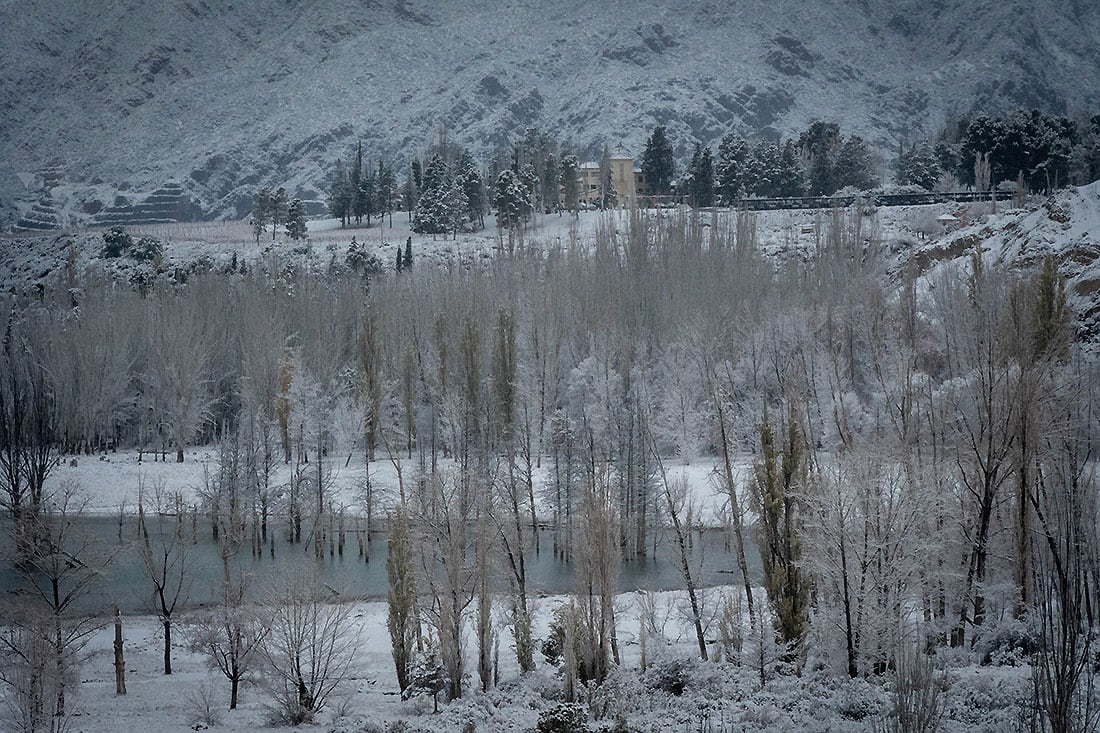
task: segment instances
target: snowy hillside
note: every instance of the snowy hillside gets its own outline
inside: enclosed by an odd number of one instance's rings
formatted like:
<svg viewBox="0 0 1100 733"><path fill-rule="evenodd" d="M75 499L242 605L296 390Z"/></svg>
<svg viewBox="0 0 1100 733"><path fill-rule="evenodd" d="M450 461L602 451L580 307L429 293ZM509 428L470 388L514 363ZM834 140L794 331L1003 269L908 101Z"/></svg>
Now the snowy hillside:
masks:
<svg viewBox="0 0 1100 733"><path fill-rule="evenodd" d="M898 271L913 259L921 272L967 258L978 240L991 256L1016 268L1033 268L1045 254L1054 254L1067 281L1068 302L1076 315L1078 337L1093 342L1100 334L1100 188L1100 183L1067 189L1047 199L1034 198L1023 208L1001 201L993 212L989 203L881 207L863 216L864 234L890 252ZM461 234L454 240L411 232L405 212L397 212L391 225L343 229L332 219L309 221L310 244L293 243L281 231L273 241L266 235L256 242L246 222L188 223L131 227L133 237L152 236L165 243L159 277L206 269L229 273L235 265L273 267L275 262L323 271L342 261L353 237L363 244L391 271L398 250L410 239L419 262L467 266L490 262L499 255L501 245L492 215L484 231ZM104 268L121 281L153 276L154 265L125 258L106 260L101 257L102 229L0 237L0 289L18 291L55 282L70 265L83 274ZM774 261L803 257L826 231L833 213L827 210L756 211L752 215L758 249ZM524 235L527 246L544 252L556 247L590 247L602 222L621 228L629 226L629 212L581 212L576 222L569 216L545 215ZM732 214L719 210L698 214L705 223L724 228L733 227ZM957 215L963 226L947 231L936 218L943 214ZM689 208L671 215L691 216ZM854 210L846 210L844 217L855 217Z"/></svg>
<svg viewBox="0 0 1100 733"><path fill-rule="evenodd" d="M1078 337L1085 341L1095 342L1100 334L1100 182L1077 188L1068 189L1040 203L1034 203L1023 209L1012 209L985 216L971 224L925 245L915 252L916 261L923 267L969 255L977 241L995 260L1016 268L1035 268L1045 255L1054 255L1067 282L1067 301L1077 316Z"/></svg>
<svg viewBox="0 0 1100 733"><path fill-rule="evenodd" d="M833 119L890 152L899 142L934 131L946 114L1034 107L1073 114L1100 95L1100 21L1085 0L938 3L822 0L738 3L672 2L539 3L401 0L343 3L254 2L233 4L178 0L161 3L61 4L0 2L0 215L9 226L17 213L53 225L72 226L108 209L152 206L208 217L240 217L260 184L284 185L305 199L318 197L327 164L361 138L369 155L386 155L403 165L442 131L484 156L535 125L591 154L605 143L637 153L654 124L667 124L679 156L685 156L693 139L712 143L725 132L792 134L816 118Z"/></svg>

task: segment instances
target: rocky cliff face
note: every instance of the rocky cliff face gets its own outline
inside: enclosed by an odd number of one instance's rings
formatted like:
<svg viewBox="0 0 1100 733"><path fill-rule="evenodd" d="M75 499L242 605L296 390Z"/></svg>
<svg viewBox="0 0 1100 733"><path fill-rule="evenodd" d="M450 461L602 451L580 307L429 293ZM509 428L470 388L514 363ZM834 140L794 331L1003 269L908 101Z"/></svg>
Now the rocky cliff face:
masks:
<svg viewBox="0 0 1100 733"><path fill-rule="evenodd" d="M154 5L132 0L106 4L0 0L0 222L10 226L19 218L55 227L147 217L243 217L258 185L284 185L306 199L321 199L327 166L362 139L365 151L404 164L442 132L485 156L534 125L570 142L583 154L595 154L605 143L637 152L654 124L666 124L679 154L686 156L694 140L711 143L730 130L774 135L796 133L814 119L831 119L884 149L934 131L947 115L1028 107L1075 115L1100 96L1100 22L1086 0L932 0L747 0L735 3L672 0L545 3L403 0L345 2L169 0Z"/></svg>

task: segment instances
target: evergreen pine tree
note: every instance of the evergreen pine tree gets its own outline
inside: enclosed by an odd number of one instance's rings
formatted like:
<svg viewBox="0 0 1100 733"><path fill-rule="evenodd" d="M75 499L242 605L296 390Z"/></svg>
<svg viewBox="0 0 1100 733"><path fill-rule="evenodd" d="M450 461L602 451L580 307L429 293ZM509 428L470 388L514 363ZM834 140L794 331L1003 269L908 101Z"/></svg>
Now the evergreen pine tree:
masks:
<svg viewBox="0 0 1100 733"><path fill-rule="evenodd" d="M497 224L502 228L508 228L518 226L522 222L530 205L529 195L526 187L512 169L505 169L499 174L495 188L494 203L497 210Z"/></svg>
<svg viewBox="0 0 1100 733"><path fill-rule="evenodd" d="M941 172L940 165L935 152L929 144L914 144L914 145L902 151L896 163L896 182L901 185L914 185L932 191L939 179Z"/></svg>
<svg viewBox="0 0 1100 733"><path fill-rule="evenodd" d="M712 154L708 148L704 148L696 142L686 178L689 196L694 207L709 207L714 205L714 170Z"/></svg>
<svg viewBox="0 0 1100 733"><path fill-rule="evenodd" d="M580 195L578 175L579 163L576 155L568 154L562 157L559 169L559 180L562 199L561 204L564 209L573 212L576 217L579 208L579 199Z"/></svg>
<svg viewBox="0 0 1100 733"><path fill-rule="evenodd" d="M440 153L436 153L430 159L426 169L424 170L421 182L418 187L421 191L425 191L435 188L441 187L447 179L447 166L443 157Z"/></svg>
<svg viewBox="0 0 1100 733"><path fill-rule="evenodd" d="M724 137L719 146L717 168L717 192L722 198L725 203L730 204L742 195L747 193L748 185L744 179L745 163L750 154L750 147L747 141L741 136L731 133Z"/></svg>
<svg viewBox="0 0 1100 733"><path fill-rule="evenodd" d="M861 137L853 135L845 138L837 154L835 166L835 190L851 187L860 190L866 190L875 187L874 165L870 149Z"/></svg>
<svg viewBox="0 0 1100 733"><path fill-rule="evenodd" d="M794 140L788 140L783 146L779 158L778 167L773 184L774 195L782 197L799 197L805 194L805 175L803 165Z"/></svg>
<svg viewBox="0 0 1100 733"><path fill-rule="evenodd" d="M963 184L974 186L978 184L975 178L975 162L984 156L989 156L991 172L991 179L988 184L995 185L1000 179L996 177L1003 169L1001 162L1007 131L1004 123L1001 119L985 116L979 116L969 123L963 136L959 150L959 168L955 173ZM1010 177L1015 178L1017 173L1013 172Z"/></svg>
<svg viewBox="0 0 1100 733"><path fill-rule="evenodd" d="M772 183L774 176L774 169L778 155L773 149L774 145L767 141L760 141L753 145L742 162L741 171L742 190L745 195L763 197L772 196Z"/></svg>
<svg viewBox="0 0 1100 733"><path fill-rule="evenodd" d="M378 171L375 179L376 211L380 217L389 215L390 225L392 229L392 220L393 202L396 184L393 170L379 159Z"/></svg>
<svg viewBox="0 0 1100 733"><path fill-rule="evenodd" d="M411 269L413 265L412 244L411 237L408 237L405 245L404 254L404 267L407 269Z"/></svg>
<svg viewBox="0 0 1100 733"><path fill-rule="evenodd" d="M270 217L273 225L272 232L272 240L274 241L278 227L286 221L289 198L287 192L284 187L279 187L271 198L270 203Z"/></svg>
<svg viewBox="0 0 1100 733"><path fill-rule="evenodd" d="M484 201L485 195L484 186L481 175L471 154L464 150L458 165L458 179L467 203L467 219L474 228L484 228Z"/></svg>
<svg viewBox="0 0 1100 733"><path fill-rule="evenodd" d="M671 189L671 183L675 174L673 152L666 135L666 128L662 126L657 126L648 139L642 156L641 167L642 173L654 194L659 195L667 195Z"/></svg>
<svg viewBox="0 0 1100 733"><path fill-rule="evenodd" d="M378 210L377 199L377 181L369 166L361 175L355 198L355 212L357 223L361 223L365 217L368 228L371 224L371 217Z"/></svg>
<svg viewBox="0 0 1100 733"><path fill-rule="evenodd" d="M286 232L288 237L293 240L303 239L307 237L307 224L304 204L300 199L294 198L289 202L286 224Z"/></svg>
<svg viewBox="0 0 1100 733"><path fill-rule="evenodd" d="M606 210L614 207L617 200L617 193L614 188L610 159L610 154L609 150L605 145L599 165L600 185L600 194L598 204L600 208ZM652 180L650 184L652 188Z"/></svg>
<svg viewBox="0 0 1100 733"><path fill-rule="evenodd" d="M437 153L432 158L422 177L422 187L413 217L413 231L419 233L441 234L450 232L459 225L456 221L457 214L453 211L456 197L452 190L452 182L448 181L447 168L442 156Z"/></svg>
<svg viewBox="0 0 1100 733"><path fill-rule="evenodd" d="M526 205L522 213L525 223L536 210L536 206L538 201L539 182L538 173L532 163L526 163L517 172L518 179L525 189L525 195Z"/></svg>
<svg viewBox="0 0 1100 733"><path fill-rule="evenodd" d="M329 209L330 215L341 220L342 227L347 225L350 213L351 203L351 197L350 182L344 162L337 160L329 190Z"/></svg>
<svg viewBox="0 0 1100 733"><path fill-rule="evenodd" d="M443 200L443 209L442 214L446 229L452 233L456 240L459 229L465 229L465 225L469 220L469 203L460 179L456 178L445 185L445 194Z"/></svg>
<svg viewBox="0 0 1100 733"><path fill-rule="evenodd" d="M830 195L840 188L836 185L835 172L836 159L842 143L838 124L816 121L799 137L798 144L807 163L808 183L809 193L815 196Z"/></svg>
<svg viewBox="0 0 1100 733"><path fill-rule="evenodd" d="M271 215L271 193L269 189L265 188L261 188L254 196L254 203L251 220L253 229L253 233L258 244L261 236L264 232L268 221Z"/></svg>
<svg viewBox="0 0 1100 733"><path fill-rule="evenodd" d="M553 152L548 152L543 163L541 175L541 198L545 213L560 212L560 190L558 185L559 175L559 165L557 157Z"/></svg>
<svg viewBox="0 0 1100 733"><path fill-rule="evenodd" d="M359 140L354 158L350 166L349 181L349 187L353 197L352 204L352 210L356 224L361 224L369 199L369 189L364 190L363 181L363 167L362 144Z"/></svg>

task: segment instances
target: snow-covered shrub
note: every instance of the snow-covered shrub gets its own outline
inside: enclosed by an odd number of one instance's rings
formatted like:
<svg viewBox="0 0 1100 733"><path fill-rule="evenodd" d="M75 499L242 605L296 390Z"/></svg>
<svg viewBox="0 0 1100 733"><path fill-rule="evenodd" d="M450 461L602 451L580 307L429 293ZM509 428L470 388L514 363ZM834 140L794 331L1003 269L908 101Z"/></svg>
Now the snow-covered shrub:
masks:
<svg viewBox="0 0 1100 733"><path fill-rule="evenodd" d="M686 658L670 658L653 663L643 675L643 681L649 689L660 690L672 696L680 696L685 692L697 667L695 660Z"/></svg>
<svg viewBox="0 0 1100 733"><path fill-rule="evenodd" d="M593 700L603 717L620 717L645 713L650 707L654 698L651 692L642 681L640 676L633 671L617 667L611 670L607 678L591 696L600 699Z"/></svg>
<svg viewBox="0 0 1100 733"><path fill-rule="evenodd" d="M434 699L447 687L448 679L446 670L434 652L429 652L418 660L411 672L408 686L402 692L401 696L404 701L423 695L430 695Z"/></svg>
<svg viewBox="0 0 1100 733"><path fill-rule="evenodd" d="M836 693L836 711L841 718L854 721L861 721L882 714L886 706L885 694L881 687L862 678L855 678L847 681Z"/></svg>
<svg viewBox="0 0 1100 733"><path fill-rule="evenodd" d="M1023 620L1009 618L984 630L976 641L976 646L982 666L1019 666L1027 664L1039 647L1033 632Z"/></svg>
<svg viewBox="0 0 1100 733"><path fill-rule="evenodd" d="M359 726L358 733L386 733L386 730L379 722L369 721L362 721Z"/></svg>
<svg viewBox="0 0 1100 733"><path fill-rule="evenodd" d="M357 241L353 238L345 257L345 262L353 271L366 275L373 275L382 271L383 263L376 253L368 251L366 244Z"/></svg>
<svg viewBox="0 0 1100 733"><path fill-rule="evenodd" d="M132 258L141 261L153 261L163 253L163 246L159 239L149 236L143 236L129 248L129 253Z"/></svg>
<svg viewBox="0 0 1100 733"><path fill-rule="evenodd" d="M540 649L547 662L553 666L559 666L567 656L566 641L567 637L572 635L575 639L579 629L579 622L575 610L568 605L562 605L555 610L550 624L548 637L542 642ZM572 658L579 659L580 654L574 653ZM574 641L574 652L578 651ZM571 634L567 634L568 630Z"/></svg>
<svg viewBox="0 0 1100 733"><path fill-rule="evenodd" d="M588 733L591 729L588 724L587 714L582 706L572 703L564 703L541 713L535 729L536 733Z"/></svg>
<svg viewBox="0 0 1100 733"><path fill-rule="evenodd" d="M1016 729L1018 720L1028 703L1031 692L1031 674L1025 669L1004 667L997 671L992 668L970 668L949 676L950 685L944 697L943 720L956 723L955 728L979 731L999 731Z"/></svg>
<svg viewBox="0 0 1100 733"><path fill-rule="evenodd" d="M564 648L564 632L560 625L556 626L552 622L549 636L541 643L540 650L547 663L555 667L560 665L562 661Z"/></svg>
<svg viewBox="0 0 1100 733"><path fill-rule="evenodd" d="M103 246L100 252L101 257L106 258L117 258L122 256L128 252L133 245L133 238L120 226L113 226L108 231L103 234Z"/></svg>
<svg viewBox="0 0 1100 733"><path fill-rule="evenodd" d="M717 672L713 665L704 665L696 657L668 657L656 659L641 676L642 683L651 690L660 690L674 697L679 697L688 692L718 695L720 686L716 676Z"/></svg>

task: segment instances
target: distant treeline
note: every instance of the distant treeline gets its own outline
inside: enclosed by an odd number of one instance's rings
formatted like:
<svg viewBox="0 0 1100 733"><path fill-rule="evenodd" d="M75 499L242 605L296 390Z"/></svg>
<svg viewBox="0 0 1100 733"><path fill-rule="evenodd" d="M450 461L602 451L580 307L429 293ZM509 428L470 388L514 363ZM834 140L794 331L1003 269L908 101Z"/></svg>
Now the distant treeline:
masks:
<svg viewBox="0 0 1100 733"><path fill-rule="evenodd" d="M535 214L574 211L586 204L578 180L581 158L569 145L538 129L529 129L523 137L481 166L468 150L443 138L411 164L401 184L391 163L364 161L361 143L346 160L333 163L328 198L329 213L347 225L389 215L396 209L407 211L415 231L439 235L482 228L487 211L498 212L498 223L506 227L526 223ZM716 154L707 143L697 142L687 164L679 168L664 126L654 128L638 160L648 197L674 197L696 206L727 205L743 197L828 196L845 189L866 190L880 184L884 163L860 135L844 135L836 122L815 121L795 138L750 139L732 131L719 141ZM935 138L902 145L891 165L894 182L927 190L969 188L988 190L1009 181L1036 193L1100 179L1100 114L1085 121L1021 110L1003 117L981 116L951 120ZM593 201L602 209L623 202L611 178L610 149L605 146L599 160L599 190ZM258 213L271 196L263 191L256 200Z"/></svg>

